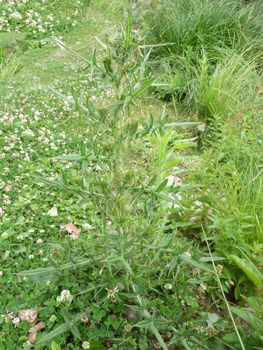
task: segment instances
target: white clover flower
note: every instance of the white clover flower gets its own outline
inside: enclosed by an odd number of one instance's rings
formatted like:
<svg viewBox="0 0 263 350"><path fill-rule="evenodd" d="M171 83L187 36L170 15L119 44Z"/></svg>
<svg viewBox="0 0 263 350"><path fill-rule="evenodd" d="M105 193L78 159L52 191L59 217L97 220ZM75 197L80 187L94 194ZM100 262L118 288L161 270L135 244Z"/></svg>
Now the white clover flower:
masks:
<svg viewBox="0 0 263 350"><path fill-rule="evenodd" d="M63 300L69 300L70 296L70 291L68 290L64 290L61 292L61 296Z"/></svg>
<svg viewBox="0 0 263 350"><path fill-rule="evenodd" d="M3 274L3 271L0 271L0 276L4 275Z"/></svg>
<svg viewBox="0 0 263 350"><path fill-rule="evenodd" d="M206 287L206 285L204 284L200 284L199 288L198 289L201 293L205 293Z"/></svg>
<svg viewBox="0 0 263 350"><path fill-rule="evenodd" d="M107 298L115 299L115 293L117 293L119 291L117 287L116 286L113 290L106 288L107 292Z"/></svg>
<svg viewBox="0 0 263 350"><path fill-rule="evenodd" d="M56 321L57 317L54 315L53 314L50 318L50 322L54 323Z"/></svg>
<svg viewBox="0 0 263 350"><path fill-rule="evenodd" d="M7 238L8 236L9 235L5 232L1 235L3 238Z"/></svg>
<svg viewBox="0 0 263 350"><path fill-rule="evenodd" d="M82 344L82 348L85 349L89 349L90 347L90 343L88 341L84 341Z"/></svg>
<svg viewBox="0 0 263 350"><path fill-rule="evenodd" d="M30 259L34 259L34 254L31 254L27 257Z"/></svg>
<svg viewBox="0 0 263 350"><path fill-rule="evenodd" d="M205 332L205 330L203 326L199 326L195 328L197 330L198 334L201 333Z"/></svg>
<svg viewBox="0 0 263 350"><path fill-rule="evenodd" d="M20 321L20 318L18 317L16 317L12 319L12 323L13 323L15 329L17 327Z"/></svg>
<svg viewBox="0 0 263 350"><path fill-rule="evenodd" d="M19 235L18 234L17 239L21 240L24 239L23 235Z"/></svg>
<svg viewBox="0 0 263 350"><path fill-rule="evenodd" d="M91 225L87 223L84 225L84 229L87 231L89 231L89 230L91 227Z"/></svg>
<svg viewBox="0 0 263 350"><path fill-rule="evenodd" d="M172 285L168 283L164 285L164 288L167 289L172 289Z"/></svg>
<svg viewBox="0 0 263 350"><path fill-rule="evenodd" d="M23 348L28 349L30 349L32 347L32 343L31 345L30 341L26 341L23 345Z"/></svg>
<svg viewBox="0 0 263 350"><path fill-rule="evenodd" d="M29 279L25 276L24 278L23 276L23 280L26 281Z"/></svg>
<svg viewBox="0 0 263 350"><path fill-rule="evenodd" d="M43 261L47 262L45 261L47 261L49 260L45 257L44 256Z"/></svg>
<svg viewBox="0 0 263 350"><path fill-rule="evenodd" d="M57 301L62 302L66 302L66 301L70 303L71 303L71 302L73 299L72 295L71 295L69 290L63 290L61 293L61 295L57 297Z"/></svg>
<svg viewBox="0 0 263 350"><path fill-rule="evenodd" d="M38 239L37 242L39 244L43 242L42 239Z"/></svg>
<svg viewBox="0 0 263 350"><path fill-rule="evenodd" d="M44 252L41 248L38 253L38 255L43 255L44 253Z"/></svg>

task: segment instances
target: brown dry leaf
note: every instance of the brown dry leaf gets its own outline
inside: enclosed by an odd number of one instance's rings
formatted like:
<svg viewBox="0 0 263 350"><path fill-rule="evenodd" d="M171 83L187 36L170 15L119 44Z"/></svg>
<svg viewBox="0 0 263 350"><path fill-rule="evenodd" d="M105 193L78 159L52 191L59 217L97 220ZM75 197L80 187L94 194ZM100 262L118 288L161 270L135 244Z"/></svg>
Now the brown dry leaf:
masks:
<svg viewBox="0 0 263 350"><path fill-rule="evenodd" d="M77 229L77 228L74 224L70 223L69 223L64 226L65 228L68 232L69 233L74 236L77 237L79 237L79 235L81 231L81 229Z"/></svg>
<svg viewBox="0 0 263 350"><path fill-rule="evenodd" d="M29 309L25 309L27 310L21 310L18 314L18 315L21 320L22 321L27 320L32 327L37 321L38 316L37 311Z"/></svg>
<svg viewBox="0 0 263 350"><path fill-rule="evenodd" d="M154 350L163 350L163 348L159 342L158 342L154 344ZM165 344L168 350L173 350L170 345L169 346L166 342Z"/></svg>
<svg viewBox="0 0 263 350"><path fill-rule="evenodd" d="M158 342L154 344L154 350L162 350L162 347L160 343Z"/></svg>
<svg viewBox="0 0 263 350"><path fill-rule="evenodd" d="M110 340L107 340L103 343L106 348L109 348L111 345L112 344L114 343Z"/></svg>
<svg viewBox="0 0 263 350"><path fill-rule="evenodd" d="M12 187L10 184L6 186L3 190L4 191L10 191Z"/></svg>
<svg viewBox="0 0 263 350"><path fill-rule="evenodd" d="M37 333L41 330L45 328L45 324L42 322L40 322L35 325L35 326L30 329L28 335L28 339L31 344L35 344L37 342L36 337L37 337Z"/></svg>

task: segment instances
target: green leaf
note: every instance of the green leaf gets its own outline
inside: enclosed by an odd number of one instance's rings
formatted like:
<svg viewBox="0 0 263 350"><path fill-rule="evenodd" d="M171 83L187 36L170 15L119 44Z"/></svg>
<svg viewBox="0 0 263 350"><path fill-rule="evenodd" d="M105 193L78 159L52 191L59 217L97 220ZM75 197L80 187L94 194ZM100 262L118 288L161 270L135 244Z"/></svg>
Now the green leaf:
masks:
<svg viewBox="0 0 263 350"><path fill-rule="evenodd" d="M89 350L107 350L105 346L98 341L96 340L94 340L90 342L90 346Z"/></svg>
<svg viewBox="0 0 263 350"><path fill-rule="evenodd" d="M33 270L22 271L16 274L16 275L25 276L29 276L42 275L47 273L51 273L57 271L68 269L74 269L78 266L83 266L89 263L91 261L88 259L84 259L86 260L79 261L76 263L67 263L63 265L58 265L58 267L54 267L52 266L44 268L41 268Z"/></svg>
<svg viewBox="0 0 263 350"><path fill-rule="evenodd" d="M154 80L155 79L145 79L142 84L141 88L131 97L134 99L138 99L152 84ZM130 101L131 103L131 100Z"/></svg>
<svg viewBox="0 0 263 350"><path fill-rule="evenodd" d="M161 192L167 185L168 179L165 179L158 187L155 191L157 192Z"/></svg>
<svg viewBox="0 0 263 350"><path fill-rule="evenodd" d="M260 272L255 266L252 262L247 260L238 258L237 256L231 255L230 256L235 262L245 273L252 281L256 286L261 287L262 285L262 281L263 277Z"/></svg>
<svg viewBox="0 0 263 350"><path fill-rule="evenodd" d="M51 187L55 187L63 189L65 188L65 185L63 183L55 181L51 181L39 176L33 175L34 178L39 181Z"/></svg>
<svg viewBox="0 0 263 350"><path fill-rule="evenodd" d="M263 321L262 321L251 313L250 311L245 311L247 310L240 309L233 307L231 307L231 311L240 317L247 322L250 326L254 328L255 332L260 336L263 336Z"/></svg>
<svg viewBox="0 0 263 350"><path fill-rule="evenodd" d="M155 182L157 178L157 175L154 175L148 184L148 186L152 186Z"/></svg>
<svg viewBox="0 0 263 350"><path fill-rule="evenodd" d="M175 197L169 197L165 195L162 193L153 192L156 196L165 200L168 202L174 203L175 204L181 207L182 207L182 206L179 201L180 200L173 198Z"/></svg>
<svg viewBox="0 0 263 350"><path fill-rule="evenodd" d="M21 341L27 340L29 339L25 336L21 336L18 341L19 344Z"/></svg>
<svg viewBox="0 0 263 350"><path fill-rule="evenodd" d="M49 333L42 338L41 339L39 342L39 343L47 341L53 338L54 338L60 334L67 332L69 329L69 325L66 323L65 323L61 325L53 331ZM78 317L81 318L81 316Z"/></svg>
<svg viewBox="0 0 263 350"><path fill-rule="evenodd" d="M86 156L86 147L83 141L80 143L80 146L81 156L84 157Z"/></svg>
<svg viewBox="0 0 263 350"><path fill-rule="evenodd" d="M105 259L103 260L106 262L112 262L119 261L121 259L120 256L115 254L116 255L111 255L109 256Z"/></svg>
<svg viewBox="0 0 263 350"><path fill-rule="evenodd" d="M223 341L228 342L232 343L231 342L237 343L239 342L238 337L236 333L231 333L224 335L223 340Z"/></svg>
<svg viewBox="0 0 263 350"><path fill-rule="evenodd" d="M54 350L61 350L61 348L58 344L53 341L52 340L51 349Z"/></svg>
<svg viewBox="0 0 263 350"><path fill-rule="evenodd" d="M207 267L194 260L190 258L185 254L181 254L180 256L180 260L181 259L187 263L191 265L196 267L205 271L207 271L214 274L214 271Z"/></svg>
<svg viewBox="0 0 263 350"><path fill-rule="evenodd" d="M166 318L168 318L168 319L172 317L172 312L168 307L164 305L163 307L162 305L162 309L161 309Z"/></svg>
<svg viewBox="0 0 263 350"><path fill-rule="evenodd" d="M206 321L208 326L211 326L219 320L220 318L217 314L208 312L202 312L202 315L206 317Z"/></svg>
<svg viewBox="0 0 263 350"><path fill-rule="evenodd" d="M62 171L62 178L64 185L68 186L66 185L68 185L67 178L67 177L63 169Z"/></svg>
<svg viewBox="0 0 263 350"><path fill-rule="evenodd" d="M81 337L79 332L71 316L66 308L63 308L63 316L65 320L69 327L69 329L73 335L77 337L77 338L81 340Z"/></svg>
<svg viewBox="0 0 263 350"><path fill-rule="evenodd" d="M131 15L129 10L128 15L128 21L127 25L126 38L126 54L128 53L130 46L131 29Z"/></svg>
<svg viewBox="0 0 263 350"><path fill-rule="evenodd" d="M225 347L223 343L219 338L212 337L210 338L204 342L205 346L206 344L210 350L225 350Z"/></svg>
<svg viewBox="0 0 263 350"><path fill-rule="evenodd" d="M72 94L75 104L78 105L78 98L75 90L72 85L71 90Z"/></svg>
<svg viewBox="0 0 263 350"><path fill-rule="evenodd" d="M143 328L150 328L152 325L152 321L150 320L146 320L139 322L136 324L135 325L136 327Z"/></svg>
<svg viewBox="0 0 263 350"><path fill-rule="evenodd" d="M80 154L69 154L71 155L61 156L54 157L54 159L61 160L72 161L76 160L74 161L83 161L81 160L86 159Z"/></svg>
<svg viewBox="0 0 263 350"><path fill-rule="evenodd" d="M7 249L6 251L2 259L2 260L6 260L8 257L10 253L9 249L8 251Z"/></svg>

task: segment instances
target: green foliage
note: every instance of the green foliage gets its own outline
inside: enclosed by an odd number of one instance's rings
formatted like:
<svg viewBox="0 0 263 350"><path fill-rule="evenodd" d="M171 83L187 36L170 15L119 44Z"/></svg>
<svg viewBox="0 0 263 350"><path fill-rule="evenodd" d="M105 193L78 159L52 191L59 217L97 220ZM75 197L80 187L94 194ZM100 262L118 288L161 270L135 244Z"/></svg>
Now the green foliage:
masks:
<svg viewBox="0 0 263 350"><path fill-rule="evenodd" d="M256 100L259 85L261 81L261 71L262 53L259 49L262 38L262 13L259 9L260 3L242 6L240 0L223 0L217 1L207 0L186 2L181 0L172 1L168 0L159 1L158 11L154 15L154 25L146 38L148 43L170 43L169 45L159 46L153 52L157 60L161 57L169 58L169 63L157 66L157 73L159 77L153 87L159 97L170 100L174 98L183 104L186 110L196 115L199 119L208 122L215 119L225 121L230 117L234 118L240 109L246 108L250 102ZM143 21L150 22L153 15L150 9L144 12ZM154 76L156 73L156 67L151 71Z"/></svg>
<svg viewBox="0 0 263 350"><path fill-rule="evenodd" d="M0 349L22 349L32 346L26 341L30 325L24 320L15 327L12 321L21 309L38 310L38 320L45 322L45 329L38 333L35 350L59 348L76 349L153 349L155 341L186 349L241 349L241 344L250 349L262 348L262 315L261 274L258 266L262 266L262 156L261 21L260 1L248 6L236 1L159 1L143 0L129 6L138 20L147 20L143 32L139 30L129 14L126 27L120 24L113 26L111 15L97 22L103 16L94 9L115 11L118 22L130 2L96 0L92 1L35 4L30 22L39 15L41 26L52 14L55 34L60 35L62 30L73 31L61 41L53 37L50 42L61 47L61 54L54 54L52 45L43 46L41 39L52 34L49 24L46 32L29 27L32 36L26 39L27 51L24 57L24 78L10 69L1 88L0 115L1 202L0 269L1 296L0 301ZM11 7L23 15L22 19L4 14L12 30L25 30L25 16L32 3L15 2ZM89 33L83 25L75 30L81 16L87 16L94 36L103 29L108 32L105 42L100 37L81 40ZM21 38L0 48L2 68L6 66L12 50L18 50ZM246 322L229 323L230 310L222 319L222 311L230 300L244 308L232 307L232 311ZM64 229L68 222L74 223L81 231L78 238ZM155 101L148 91L154 91L164 99L173 100L174 118L171 106L163 101ZM146 108L151 110L144 126L139 125ZM171 44L168 33L176 30L176 45ZM41 70L46 72L47 91L43 86ZM152 18L156 19L156 28L148 33ZM205 239L214 256L208 256ZM175 178L179 175L183 185L177 185ZM240 251L246 254L245 258L239 258ZM202 120L201 124L187 120ZM183 15L175 19L175 13ZM240 294L247 304L243 305ZM254 329L247 333L248 326Z"/></svg>
<svg viewBox="0 0 263 350"><path fill-rule="evenodd" d="M7 58L4 53L4 45L0 43L0 79L6 78L11 75L15 74L19 72L23 69L23 64L22 66L21 62L19 55L19 52L9 54Z"/></svg>
<svg viewBox="0 0 263 350"><path fill-rule="evenodd" d="M136 306L131 306L131 310L136 312L142 320L135 323L134 327L143 328L154 334L162 346L167 348L159 331L173 330L171 321L152 309L156 302L154 296L146 296L145 284L147 279L141 274L144 268L152 265L149 273L155 273L157 260L159 266L158 270L170 280L176 267L189 265L212 273L211 269L199 261L200 257L195 260L184 254L189 245L170 249L173 239L162 232L167 220L168 211L160 210L166 201L178 205L178 200L175 196L179 189L173 185L168 186L165 178L173 165L177 164L183 158L173 155L175 151L191 146L191 140L184 140L181 135L175 135L169 128L174 124L166 124L164 114L158 124L163 126L162 133L157 130L150 136L150 140L156 148L156 157L152 158L156 166L152 174L154 178L148 182L147 177L139 174L136 168L125 163L127 145L132 146L132 140L137 138L136 128L129 133L124 133L122 117L124 112L133 100L137 100L153 81L144 78L140 68L150 54L145 54L139 63L129 61L136 55L131 52L137 49L137 39L130 36L130 27L131 19L129 14L126 32L122 31L112 47L99 41L104 53L103 68L97 64L93 50L93 62L86 61L93 72L99 71L106 84L112 84L115 94L115 101L107 106L93 106L88 99L87 108L81 104L82 96L79 100L72 89L73 101L56 90L51 90L72 105L70 113L79 107L84 111L90 121L95 120L100 122L99 131L102 125L111 127L112 146L107 139L107 145L97 137L93 142L93 148L88 151L84 143L80 145L80 153L66 156L57 156L56 160L81 161L81 170L76 181L63 172L60 181L53 181L34 176L37 181L64 191L77 193L87 202L92 201L94 209L98 211L103 229L101 233L96 233L96 244L82 241L81 251L77 255L83 258L74 257L71 252L74 247L71 243L64 248L67 255L67 264L57 264L54 260L48 259L53 266L42 269L20 272L20 276L45 275L51 272L57 275L60 270L71 269L82 270L83 267L90 269L95 265L102 264L100 274L93 283L92 288L82 292L95 292L96 302L85 311L94 322L100 322L107 314L100 306L105 300L105 286L109 298L120 303L125 296L134 300ZM82 316L81 312L72 318L67 309L63 308L64 323L47 335L41 338L42 343L68 331L81 340L81 335L75 324ZM124 292L117 294L120 290L116 286L122 282L118 277L118 270L125 277ZM92 162L98 171L92 173L86 169ZM172 319L172 313L166 308L161 308L167 317ZM116 332L120 326L119 322L110 324ZM184 341L184 332L179 331L179 340ZM142 235L142 233L147 228L153 232ZM102 328L100 338L106 336ZM147 259L140 259L148 252ZM187 186L182 186L181 191L186 190ZM147 125L142 135L148 130ZM106 226L110 220L111 227ZM86 277L85 284L90 283ZM113 286L109 290L106 285ZM82 259L88 255L89 259ZM100 300L96 296L101 294Z"/></svg>
<svg viewBox="0 0 263 350"><path fill-rule="evenodd" d="M67 0L63 2L63 6L55 1L46 2L48 1L36 2L31 0L11 2L7 0L3 0L1 3L2 19L0 28L0 32L23 32L27 33L30 39L40 40L49 36L71 31L81 17L87 10L87 5L83 2L78 1L72 4L72 1Z"/></svg>

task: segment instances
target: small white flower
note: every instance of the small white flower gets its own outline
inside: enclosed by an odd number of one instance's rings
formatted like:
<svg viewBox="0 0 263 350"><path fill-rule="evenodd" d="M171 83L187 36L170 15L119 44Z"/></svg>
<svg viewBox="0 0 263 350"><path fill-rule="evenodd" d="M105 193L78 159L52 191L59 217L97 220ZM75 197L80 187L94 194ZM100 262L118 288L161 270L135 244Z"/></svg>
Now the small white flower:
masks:
<svg viewBox="0 0 263 350"><path fill-rule="evenodd" d="M32 233L36 230L33 229L29 229L31 230L28 230L28 232Z"/></svg>
<svg viewBox="0 0 263 350"><path fill-rule="evenodd" d="M164 285L164 288L167 289L172 289L172 285L169 283L168 283Z"/></svg>
<svg viewBox="0 0 263 350"><path fill-rule="evenodd" d="M88 341L84 341L82 344L82 348L85 349L89 349L90 347L90 343Z"/></svg>
<svg viewBox="0 0 263 350"><path fill-rule="evenodd" d="M18 317L16 317L12 319L12 322L15 328L16 328L20 321L20 318Z"/></svg>
<svg viewBox="0 0 263 350"><path fill-rule="evenodd" d="M31 349L32 345L30 342L31 341L28 341L23 344L23 348L27 349Z"/></svg>
<svg viewBox="0 0 263 350"><path fill-rule="evenodd" d="M206 287L206 285L204 284L200 284L199 288L198 289L201 293L205 293Z"/></svg>
<svg viewBox="0 0 263 350"><path fill-rule="evenodd" d="M21 240L24 239L23 235L19 235L18 234L17 239Z"/></svg>
<svg viewBox="0 0 263 350"><path fill-rule="evenodd" d="M43 255L44 253L42 249L40 249L38 253L38 255Z"/></svg>
<svg viewBox="0 0 263 350"><path fill-rule="evenodd" d="M34 254L31 254L27 257L30 259L34 259Z"/></svg>
<svg viewBox="0 0 263 350"><path fill-rule="evenodd" d="M29 279L25 276L24 278L23 276L23 280L26 281Z"/></svg>
<svg viewBox="0 0 263 350"><path fill-rule="evenodd" d="M62 297L60 296L58 296L56 300L59 302L61 302L62 301Z"/></svg>
<svg viewBox="0 0 263 350"><path fill-rule="evenodd" d="M107 294L107 298L115 299L115 293L119 292L118 291L118 289L116 286L113 290L106 288L108 296Z"/></svg>
<svg viewBox="0 0 263 350"><path fill-rule="evenodd" d="M56 320L58 318L54 315L53 314L50 318L50 322L53 322L53 324Z"/></svg>
<svg viewBox="0 0 263 350"><path fill-rule="evenodd" d="M52 281L47 281L46 285L47 283L47 286L50 286L51 282Z"/></svg>
<svg viewBox="0 0 263 350"><path fill-rule="evenodd" d="M5 232L1 235L3 238L7 238L8 234Z"/></svg>
<svg viewBox="0 0 263 350"><path fill-rule="evenodd" d="M187 257L191 258L192 255L191 254L188 250L185 254L187 255Z"/></svg>
<svg viewBox="0 0 263 350"><path fill-rule="evenodd" d="M45 257L44 259L43 257L43 261L47 261L49 260Z"/></svg>
<svg viewBox="0 0 263 350"><path fill-rule="evenodd" d="M91 227L91 225L87 223L84 225L84 229L87 231L89 231L89 230Z"/></svg>
<svg viewBox="0 0 263 350"><path fill-rule="evenodd" d="M3 271L0 271L0 276L4 275L3 274Z"/></svg>

